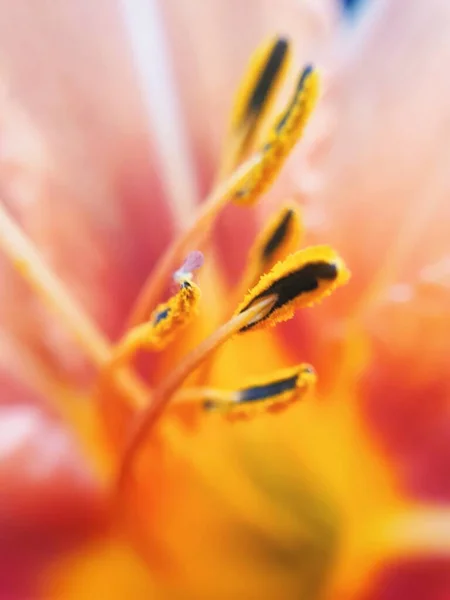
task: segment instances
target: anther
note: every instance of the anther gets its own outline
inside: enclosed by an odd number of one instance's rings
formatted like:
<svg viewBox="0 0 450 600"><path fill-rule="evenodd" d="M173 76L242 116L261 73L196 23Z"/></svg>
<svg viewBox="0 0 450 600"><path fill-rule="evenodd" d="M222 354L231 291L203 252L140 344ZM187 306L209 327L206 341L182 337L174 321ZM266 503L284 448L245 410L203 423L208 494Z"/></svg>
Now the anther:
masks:
<svg viewBox="0 0 450 600"><path fill-rule="evenodd" d="M249 174L243 185L235 194L235 202L239 204L251 205L270 187L281 169L289 153L295 144L300 138L303 132L318 98L319 90L319 76L312 66L307 66L302 73L292 98L287 107L276 120L275 124L261 147L260 152L262 159Z"/></svg>
<svg viewBox="0 0 450 600"><path fill-rule="evenodd" d="M290 203L277 212L262 231L257 237L250 251L248 265L246 272L243 278L243 286L247 289L255 285L263 273L267 272L278 262L297 250L299 245L302 231L300 212L298 208L294 203Z"/></svg>
<svg viewBox="0 0 450 600"><path fill-rule="evenodd" d="M275 325L278 322L290 319L293 315L296 309L309 306L319 301L334 291L337 287L346 283L349 278L349 272L341 258L329 246L318 246L304 249L290 255L287 259L276 264L273 269L262 277L258 283L247 295L238 310L237 314L248 310L253 304L268 296L277 298L268 312L260 319L255 318L252 322L246 324L241 331Z"/></svg>
<svg viewBox="0 0 450 600"><path fill-rule="evenodd" d="M201 252L195 251L190 253L180 268L174 273L173 278L179 287L175 294L166 302L157 306L147 322L136 326L129 330L114 349L112 357L107 366L108 370L112 368L116 368L131 360L138 350L157 351L163 350L193 319L197 315L201 293L199 287L194 283L193 278L194 271L201 267L203 263L203 256Z"/></svg>
<svg viewBox="0 0 450 600"><path fill-rule="evenodd" d="M234 316L188 354L182 362L174 368L170 375L154 393L152 404L145 409L138 417L125 450L117 483L120 488L136 453L147 434L158 420L164 411L171 397L189 375L207 359L215 350L243 328L248 323L255 319L262 320L270 310L277 298L270 295L252 304L248 309Z"/></svg>
<svg viewBox="0 0 450 600"><path fill-rule="evenodd" d="M316 376L312 365L302 364L293 368L285 369L272 374L250 380L244 387L234 392L223 392L222 396L215 390L205 391L203 403L204 409L210 411L219 411L230 415L250 417L261 412L277 412L286 408L296 401L304 397L305 393L315 384Z"/></svg>
<svg viewBox="0 0 450 600"><path fill-rule="evenodd" d="M146 282L131 312L129 319L130 326L136 325L148 317L151 308L158 301L169 274L183 252L194 245L199 245L207 239L214 219L222 208L231 201L242 204L251 204L272 184L286 157L286 153L300 136L315 103L318 93L318 76L314 70L307 69L297 88L294 101L289 104L287 111L278 119L271 135L267 139L262 148L215 187L207 199L202 203L198 214L191 225L174 242L160 261L152 274ZM286 125L280 129L280 124L287 112L290 118L285 119Z"/></svg>
<svg viewBox="0 0 450 600"><path fill-rule="evenodd" d="M230 130L225 144L224 157L222 163L221 174L223 175L235 168L249 153L253 148L265 119L271 107L288 68L291 53L289 42L283 38L275 37L261 45L252 56L241 84L236 94L231 114Z"/></svg>

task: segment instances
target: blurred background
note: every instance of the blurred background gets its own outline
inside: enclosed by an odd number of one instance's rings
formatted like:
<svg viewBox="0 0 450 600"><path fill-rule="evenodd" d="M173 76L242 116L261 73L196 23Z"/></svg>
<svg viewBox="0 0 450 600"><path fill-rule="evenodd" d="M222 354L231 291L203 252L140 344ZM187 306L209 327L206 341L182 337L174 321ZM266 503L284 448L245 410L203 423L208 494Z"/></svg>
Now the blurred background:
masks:
<svg viewBox="0 0 450 600"><path fill-rule="evenodd" d="M450 80L446 76L450 55L450 3L446 0L226 0L0 0L0 519L0 600L132 599L227 600L279 599L450 600L450 380L449 376L450 326ZM225 419L167 413L144 445L127 483L117 490L117 475L134 420L182 358L233 313L258 250L258 236L288 202L295 206L303 230L295 248L327 243L341 255L353 274L349 284L314 309L306 309L275 329L232 340L195 374L195 385L235 391L253 375L269 383L276 370L308 362L317 371L317 385L305 401L275 415L264 414L232 426ZM268 192L251 209L229 201L210 213L213 226L206 237L197 236L199 210L242 161L231 117L238 87L251 79L250 57L277 38L288 39L293 59L250 151L259 151L276 115L286 107L304 65L315 65L321 80L320 97L304 133ZM198 317L161 352L141 352L136 368L145 385L142 402L124 401L108 371L112 354L126 334L143 289L158 290L147 314L175 293L171 274L181 265L166 258L178 243L189 250L202 249L206 259L197 281L203 293Z"/></svg>

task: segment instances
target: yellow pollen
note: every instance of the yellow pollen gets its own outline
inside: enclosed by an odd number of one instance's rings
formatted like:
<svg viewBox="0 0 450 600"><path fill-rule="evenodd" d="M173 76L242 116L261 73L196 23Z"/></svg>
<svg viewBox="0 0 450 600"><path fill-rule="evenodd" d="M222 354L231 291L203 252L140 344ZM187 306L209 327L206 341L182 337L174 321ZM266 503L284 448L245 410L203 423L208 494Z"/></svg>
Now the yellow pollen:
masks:
<svg viewBox="0 0 450 600"><path fill-rule="evenodd" d="M316 380L314 369L309 365L303 364L295 367L279 370L277 372L247 380L239 390L223 390L211 388L187 388L178 392L174 398L174 403L182 402L197 403L202 403L205 411L219 412L230 417L232 421L251 418L265 412L279 412L304 397L314 384Z"/></svg>
<svg viewBox="0 0 450 600"><path fill-rule="evenodd" d="M300 212L298 206L292 202L285 205L277 212L257 237L250 251L247 269L243 279L242 287L246 289L254 286L263 274L273 268L275 264L289 255L299 248L302 232L302 228Z"/></svg>
<svg viewBox="0 0 450 600"><path fill-rule="evenodd" d="M232 171L253 150L267 115L270 111L280 87L285 77L291 59L291 48L288 41L277 36L266 41L257 49L250 59L246 72L236 93L231 112L229 134L225 140L224 149L219 176L219 180Z"/></svg>
<svg viewBox="0 0 450 600"><path fill-rule="evenodd" d="M343 261L333 249L327 246L317 246L300 250L286 259L276 264L270 272L262 276L257 285L249 291L236 314L247 311L252 305L267 296L276 295L277 299L270 312L266 313L262 318L254 320L243 327L241 331L272 326L281 321L291 319L296 309L312 305L330 294L339 286L344 284L348 281L350 274Z"/></svg>
<svg viewBox="0 0 450 600"><path fill-rule="evenodd" d="M198 313L199 300L201 295L199 287L193 282L186 279L180 287L179 291L166 302L159 305L154 311L149 321L135 327L128 331L124 337L113 350L111 358L107 366L108 370L114 369L131 360L138 350L142 349L152 351L158 351L164 349L192 320Z"/></svg>
<svg viewBox="0 0 450 600"><path fill-rule="evenodd" d="M291 102L277 120L261 149L216 186L203 203L193 223L187 225L186 230L177 237L157 264L152 274L145 283L131 311L127 326L132 327L148 319L153 308L159 300L165 283L176 264L182 260L184 254L195 247L201 249L208 239L213 221L223 207L230 201L246 205L252 204L270 187L284 163L291 149L301 136L317 100L319 89L319 76L313 68L307 67L302 74Z"/></svg>
<svg viewBox="0 0 450 600"><path fill-rule="evenodd" d="M244 205L252 205L271 186L296 142L300 139L319 96L319 75L312 67L306 67L302 74L292 99L283 113L278 117L274 126L259 151L262 159L249 174L242 188L238 190L234 199L237 204Z"/></svg>
<svg viewBox="0 0 450 600"><path fill-rule="evenodd" d="M255 303L247 310L242 312L220 327L210 336L201 343L177 366L154 393L151 404L137 416L136 425L131 433L128 444L125 450L119 474L118 485L120 487L137 452L147 433L152 427L162 414L171 397L186 379L188 375L204 362L215 350L249 323L255 319L261 319L268 313L276 300L275 296L268 296Z"/></svg>
<svg viewBox="0 0 450 600"><path fill-rule="evenodd" d="M165 348L181 329L191 322L194 317L198 314L199 303L201 294L199 288L195 283L187 281L181 285L180 289L167 303L159 305L152 315L151 320L153 324L153 334L152 347L159 349Z"/></svg>
<svg viewBox="0 0 450 600"><path fill-rule="evenodd" d="M273 325L292 316L296 308L307 306L330 294L336 287L345 283L349 277L349 273L340 257L329 246L319 246L305 249L291 255L284 261L279 263L267 274L263 276L258 284L249 293L235 315L192 351L171 373L159 388L155 390L152 403L139 415L135 427L131 433L124 455L119 475L118 484L120 488L138 450L149 432L163 412L171 397L186 379L188 375L210 357L214 351L233 335L253 328Z"/></svg>

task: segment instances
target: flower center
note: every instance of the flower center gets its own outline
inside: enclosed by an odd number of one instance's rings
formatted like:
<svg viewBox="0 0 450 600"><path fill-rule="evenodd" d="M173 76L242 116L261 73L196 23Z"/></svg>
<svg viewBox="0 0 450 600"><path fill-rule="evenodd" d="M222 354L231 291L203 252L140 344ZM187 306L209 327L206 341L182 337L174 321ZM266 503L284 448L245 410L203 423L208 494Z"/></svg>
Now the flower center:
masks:
<svg viewBox="0 0 450 600"><path fill-rule="evenodd" d="M234 202L248 210L272 184L292 149L301 136L318 97L318 74L311 65L302 70L293 94L286 107L264 133L267 119L288 66L291 47L286 39L274 38L263 44L252 58L234 102L217 183L193 220L168 249L145 284L131 312L126 333L117 344L112 345L88 317L42 260L37 251L4 209L0 207L0 244L23 276L59 316L100 372L99 385L116 386L122 399L137 415L124 456L120 477L124 476L142 440L163 412L168 402L178 393L182 402L194 398L194 390L179 390L189 374L208 359L216 349L234 335L273 325L292 316L295 309L317 302L347 280L348 273L342 260L331 248L324 246L296 251L300 240L300 214L295 204L283 207L256 240L250 254L248 267L236 291L234 305L239 306L233 315L225 315L223 324L179 363L157 389L152 390L131 368L131 361L137 351L160 352L203 310L200 287L194 280L194 274L203 262L202 253L194 249L205 245L216 217L227 203ZM230 413L248 404L269 407L284 405L309 387L314 377L312 367L301 365L286 373L269 374L263 380L253 381L238 390L195 389L195 397L205 409ZM177 289L167 301L157 304L171 276ZM249 291L242 302L242 296L249 287Z"/></svg>

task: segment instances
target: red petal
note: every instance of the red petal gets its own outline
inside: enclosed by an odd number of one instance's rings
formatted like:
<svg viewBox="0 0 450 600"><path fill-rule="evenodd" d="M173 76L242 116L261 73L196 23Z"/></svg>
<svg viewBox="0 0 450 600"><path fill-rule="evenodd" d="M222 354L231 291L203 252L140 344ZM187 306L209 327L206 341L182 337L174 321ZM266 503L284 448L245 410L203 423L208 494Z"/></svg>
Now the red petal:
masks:
<svg viewBox="0 0 450 600"><path fill-rule="evenodd" d="M363 600L450 600L450 563L446 559L422 559L410 560L388 566L377 579L371 591L364 595Z"/></svg>

